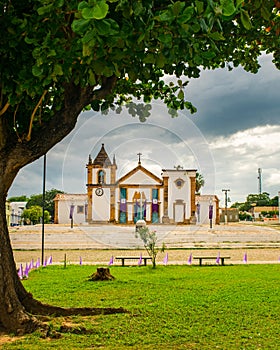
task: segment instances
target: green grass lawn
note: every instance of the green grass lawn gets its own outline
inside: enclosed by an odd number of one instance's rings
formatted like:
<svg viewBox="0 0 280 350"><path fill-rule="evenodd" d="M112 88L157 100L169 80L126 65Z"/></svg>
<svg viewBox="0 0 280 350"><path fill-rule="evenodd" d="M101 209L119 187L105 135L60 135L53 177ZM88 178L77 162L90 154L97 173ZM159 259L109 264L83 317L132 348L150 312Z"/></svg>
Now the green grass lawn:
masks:
<svg viewBox="0 0 280 350"><path fill-rule="evenodd" d="M171 349L253 349L280 349L280 265L202 266L158 266L155 270L150 267L111 267L110 271L116 277L115 281L105 282L90 282L87 277L97 270L95 266L77 266L69 265L66 269L61 266L50 266L33 271L24 283L27 289L39 300L64 307L124 307L130 312L126 314L104 315L85 317L50 318L49 322L55 331L64 323L71 324L75 332L64 333L60 339L44 339L37 333L20 338L14 342L4 345L3 349ZM86 331L78 334L81 329Z"/></svg>

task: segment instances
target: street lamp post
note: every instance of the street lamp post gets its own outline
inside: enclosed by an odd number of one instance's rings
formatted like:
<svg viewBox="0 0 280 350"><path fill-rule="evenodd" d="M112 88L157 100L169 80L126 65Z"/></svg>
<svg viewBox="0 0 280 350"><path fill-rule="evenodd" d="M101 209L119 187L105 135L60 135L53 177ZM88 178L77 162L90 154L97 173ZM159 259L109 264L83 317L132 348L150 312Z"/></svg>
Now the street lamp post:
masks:
<svg viewBox="0 0 280 350"><path fill-rule="evenodd" d="M43 265L44 257L44 241L45 225L44 227L45 219L45 194L46 176L46 153L43 158L43 185L42 202L42 248L41 246L42 253L41 260Z"/></svg>
<svg viewBox="0 0 280 350"><path fill-rule="evenodd" d="M73 227L73 222L74 208L75 207L73 203L72 203L70 207L70 216L69 214L70 222L70 226L72 230Z"/></svg>
<svg viewBox="0 0 280 350"><path fill-rule="evenodd" d="M227 213L228 197L228 192L230 192L230 189L223 189L222 192L225 192L225 224L228 222L227 217Z"/></svg>
<svg viewBox="0 0 280 350"><path fill-rule="evenodd" d="M200 204L198 201L196 206L197 216L197 223L200 223Z"/></svg>

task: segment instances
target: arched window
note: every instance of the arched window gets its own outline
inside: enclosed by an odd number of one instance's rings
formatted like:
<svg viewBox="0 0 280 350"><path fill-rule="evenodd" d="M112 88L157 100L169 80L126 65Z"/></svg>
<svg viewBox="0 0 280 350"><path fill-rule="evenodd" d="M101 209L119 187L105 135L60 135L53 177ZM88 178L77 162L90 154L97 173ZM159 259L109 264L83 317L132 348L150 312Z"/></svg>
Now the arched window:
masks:
<svg viewBox="0 0 280 350"><path fill-rule="evenodd" d="M101 184L105 183L105 172L103 170L99 170L98 175L98 184L103 185Z"/></svg>

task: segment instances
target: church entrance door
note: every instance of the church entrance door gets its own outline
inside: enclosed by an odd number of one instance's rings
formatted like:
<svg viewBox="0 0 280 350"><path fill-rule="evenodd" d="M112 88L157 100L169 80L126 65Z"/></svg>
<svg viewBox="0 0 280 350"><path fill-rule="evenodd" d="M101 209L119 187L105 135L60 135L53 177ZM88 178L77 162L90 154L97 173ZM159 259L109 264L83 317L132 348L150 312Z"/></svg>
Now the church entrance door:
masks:
<svg viewBox="0 0 280 350"><path fill-rule="evenodd" d="M185 205L182 200L177 200L175 204L174 202L174 221L177 223L182 223L184 222L185 212Z"/></svg>
<svg viewBox="0 0 280 350"><path fill-rule="evenodd" d="M139 220L146 220L146 201L141 208L141 204L136 200L134 207L134 223L135 223Z"/></svg>

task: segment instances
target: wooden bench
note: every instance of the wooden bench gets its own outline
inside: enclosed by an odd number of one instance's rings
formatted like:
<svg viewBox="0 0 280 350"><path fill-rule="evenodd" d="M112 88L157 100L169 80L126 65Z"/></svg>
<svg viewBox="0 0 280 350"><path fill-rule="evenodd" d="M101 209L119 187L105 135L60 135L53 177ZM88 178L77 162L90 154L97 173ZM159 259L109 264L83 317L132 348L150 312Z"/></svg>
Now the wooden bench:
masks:
<svg viewBox="0 0 280 350"><path fill-rule="evenodd" d="M214 260L216 261L218 257L212 256L204 256L202 257L193 257L193 259L199 260L199 264L200 266L202 265L202 261L205 260ZM220 256L219 259L221 261L221 265L225 265L225 261L226 259L230 259L230 257L222 256Z"/></svg>
<svg viewBox="0 0 280 350"><path fill-rule="evenodd" d="M115 257L115 260L121 260L122 264L122 266L125 266L125 261L128 260L135 260L139 261L141 257L139 256L117 256L119 257ZM148 265L147 264L147 260L151 260L151 257L146 256L142 256L142 261L144 262L144 266Z"/></svg>

